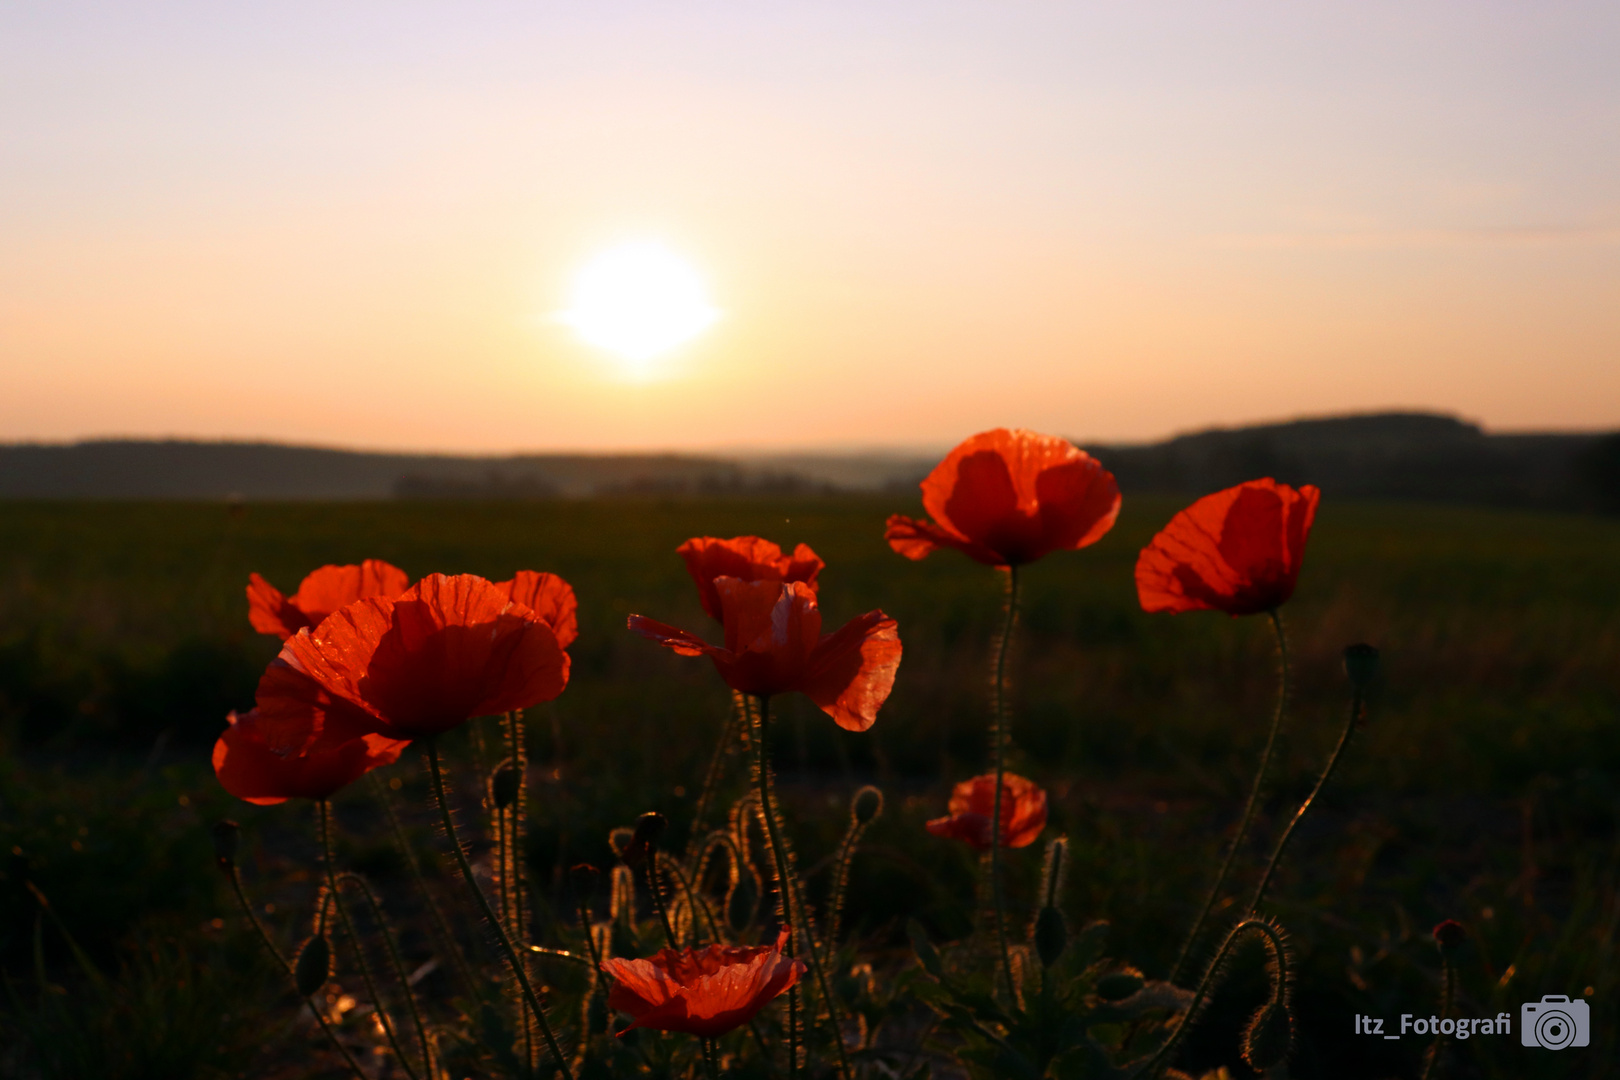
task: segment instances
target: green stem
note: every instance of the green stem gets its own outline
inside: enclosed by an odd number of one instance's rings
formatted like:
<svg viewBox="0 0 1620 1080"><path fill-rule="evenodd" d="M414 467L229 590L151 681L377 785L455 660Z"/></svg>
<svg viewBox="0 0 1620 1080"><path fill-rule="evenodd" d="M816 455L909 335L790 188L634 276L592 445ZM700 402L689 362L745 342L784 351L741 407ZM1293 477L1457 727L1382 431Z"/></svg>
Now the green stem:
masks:
<svg viewBox="0 0 1620 1080"><path fill-rule="evenodd" d="M1243 919L1230 930L1202 978L1191 1003L1169 1037L1139 1074L1157 1080L1161 1077L1169 1064L1174 1050L1194 1024L1203 1003L1210 993L1227 956L1243 935L1256 932L1266 939L1278 968L1275 977L1279 988L1286 986L1289 977L1287 952L1282 939L1276 928L1264 920L1250 917Z"/></svg>
<svg viewBox="0 0 1620 1080"><path fill-rule="evenodd" d="M700 1037L700 1045L707 1074L710 1080L719 1080L719 1075L716 1046L713 1039L708 1037Z"/></svg>
<svg viewBox="0 0 1620 1080"><path fill-rule="evenodd" d="M388 1042L409 1080L415 1080L416 1075L400 1045L391 1019L379 993L365 953L364 945L356 930L340 891L331 834L331 810L329 800L321 799L316 803L329 889L346 935L352 943L362 978Z"/></svg>
<svg viewBox="0 0 1620 1080"><path fill-rule="evenodd" d="M228 868L228 875L237 900L262 943L296 985L296 974L292 965L280 952L257 917L241 883L238 870L234 864ZM366 1075L357 1063L350 1052L340 1041L313 997L308 996L305 1001L321 1028L358 1080L367 1080Z"/></svg>
<svg viewBox="0 0 1620 1080"><path fill-rule="evenodd" d="M478 884L459 840L446 798L436 739L431 737L425 741L434 792L444 827L463 877L474 896L482 913L496 932L497 939L512 971L519 982L525 1001L539 1023L549 1051L554 1061L566 1080L573 1080L571 1069L563 1055L547 1018L535 994L526 970L513 945Z"/></svg>
<svg viewBox="0 0 1620 1080"><path fill-rule="evenodd" d="M526 924L524 917L522 860L524 843L521 826L525 815L527 762L521 710L513 710L504 715L509 746L509 760L517 778L517 788L510 806L510 821L505 821L504 812L497 809L502 818L504 845L501 872L503 888L511 896L506 913L510 921L510 934L520 948L527 943ZM525 1065L532 1074L536 1067L532 1027L524 1015L522 1001L515 1003L523 1032Z"/></svg>
<svg viewBox="0 0 1620 1080"><path fill-rule="evenodd" d="M1327 764L1312 790L1300 807L1280 837L1247 909L1251 915L1257 912L1266 891L1297 828L1325 787L1343 756L1360 717L1363 701L1360 685L1353 689L1349 717L1343 732Z"/></svg>
<svg viewBox="0 0 1620 1080"><path fill-rule="evenodd" d="M1275 634L1279 660L1279 686L1272 719L1257 771L1246 802L1240 822L1217 876L1165 980L1174 983L1180 975L1216 903L1219 899L1256 814L1264 779L1269 769L1287 702L1290 684L1290 657L1284 625L1278 612L1274 609L1268 614Z"/></svg>
<svg viewBox="0 0 1620 1080"><path fill-rule="evenodd" d="M1008 1002L1015 1007L1018 999L1013 977L1005 924L1004 899L1000 872L1002 827L1002 808L1006 745L1008 741L1005 674L1007 657L1016 622L1019 579L1017 565L1010 565L1008 571L1004 608L1004 619L996 653L992 684L993 703L991 737L994 766L994 789L990 835L990 874L993 924Z"/></svg>
<svg viewBox="0 0 1620 1080"><path fill-rule="evenodd" d="M384 917L379 900L364 878L355 873L340 874L340 881L349 881L358 886L366 898L374 921L382 936L396 977L405 995L408 1009L418 1036L424 1065L424 1075L431 1079L434 1075L430 1044L425 1026L394 935Z"/></svg>
<svg viewBox="0 0 1620 1080"><path fill-rule="evenodd" d="M396 845L406 863L421 893L440 941L440 947L445 950L471 994L482 1001L483 987L475 977L430 889L409 841L405 834L391 800L376 773L368 773L374 796L382 807Z"/></svg>
<svg viewBox="0 0 1620 1080"><path fill-rule="evenodd" d="M840 1076L845 1080L852 1078L845 1050L840 1019L826 977L818 946L805 909L794 885L784 832L779 823L779 810L776 804L768 751L769 697L759 696L755 735L756 770L761 810L777 871L779 895L789 935L788 946L791 955L794 933L802 933L811 970L832 1025L833 1042L838 1058ZM803 924L796 932L791 924L796 917ZM790 998L790 1014L795 1011L796 995Z"/></svg>

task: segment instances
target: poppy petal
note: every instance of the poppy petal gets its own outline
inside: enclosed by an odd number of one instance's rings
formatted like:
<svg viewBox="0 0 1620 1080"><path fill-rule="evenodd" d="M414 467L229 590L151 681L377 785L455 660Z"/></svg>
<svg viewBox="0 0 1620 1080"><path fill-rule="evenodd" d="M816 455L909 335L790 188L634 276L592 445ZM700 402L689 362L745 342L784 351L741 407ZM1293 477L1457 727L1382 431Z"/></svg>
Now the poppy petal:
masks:
<svg viewBox="0 0 1620 1080"><path fill-rule="evenodd" d="M725 654L726 650L708 643L689 632L640 615L630 615L627 621L628 629L643 637L656 642L683 656L694 657L709 654Z"/></svg>
<svg viewBox="0 0 1620 1080"><path fill-rule="evenodd" d="M814 594L818 587L816 579L824 563L806 544L798 544L791 556L784 556L777 544L756 536L743 536L727 539L705 536L688 539L677 550L699 591L700 601L706 614L718 620L723 617L719 594L714 585L715 579L724 576L746 581L804 582Z"/></svg>
<svg viewBox="0 0 1620 1080"><path fill-rule="evenodd" d="M312 623L282 593L256 572L250 574L246 594L249 605L249 621L256 632L277 636L284 640Z"/></svg>
<svg viewBox="0 0 1620 1080"><path fill-rule="evenodd" d="M799 689L846 730L863 731L870 729L893 687L902 652L897 621L878 610L856 617L833 633L822 638L811 655L808 668Z"/></svg>
<svg viewBox="0 0 1620 1080"><path fill-rule="evenodd" d="M524 570L517 572L511 581L496 583L508 598L527 607L553 628L559 648L567 649L577 638L577 601L573 588L557 574Z"/></svg>

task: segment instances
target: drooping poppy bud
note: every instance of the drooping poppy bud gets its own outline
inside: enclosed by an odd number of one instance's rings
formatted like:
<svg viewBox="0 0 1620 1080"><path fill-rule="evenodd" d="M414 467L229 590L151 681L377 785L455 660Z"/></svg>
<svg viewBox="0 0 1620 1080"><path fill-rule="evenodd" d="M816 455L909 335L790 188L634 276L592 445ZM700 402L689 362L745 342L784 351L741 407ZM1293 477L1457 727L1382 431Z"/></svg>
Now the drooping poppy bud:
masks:
<svg viewBox="0 0 1620 1080"><path fill-rule="evenodd" d="M324 934L316 934L309 939L299 951L294 966L295 983L299 994L306 998L312 996L329 981L331 972L331 948Z"/></svg>
<svg viewBox="0 0 1620 1080"><path fill-rule="evenodd" d="M1121 970L1104 975L1096 982L1096 993L1102 1000L1111 1002L1124 1000L1138 992L1145 984L1145 980L1140 971L1128 967Z"/></svg>
<svg viewBox="0 0 1620 1080"><path fill-rule="evenodd" d="M1468 936L1464 927L1455 920L1447 919L1435 926L1432 935L1439 949L1443 955L1450 955L1466 941Z"/></svg>
<svg viewBox="0 0 1620 1080"><path fill-rule="evenodd" d="M883 792L875 786L867 785L859 789L852 800L851 809L854 820L863 827L869 824L881 814L884 804Z"/></svg>
<svg viewBox="0 0 1620 1080"><path fill-rule="evenodd" d="M512 805L517 799L520 786L520 775L518 770L510 764L503 764L492 774L490 785L491 792L496 809L503 810Z"/></svg>
<svg viewBox="0 0 1620 1080"><path fill-rule="evenodd" d="M1037 916L1033 935L1036 952L1043 968L1050 968L1061 956L1067 945L1068 939L1068 932L1065 918L1057 908L1050 906L1043 906Z"/></svg>
<svg viewBox="0 0 1620 1080"><path fill-rule="evenodd" d="M1354 687L1364 692L1374 684L1380 673L1380 654L1376 648L1368 644L1358 643L1346 647L1343 655L1345 672Z"/></svg>
<svg viewBox="0 0 1620 1080"><path fill-rule="evenodd" d="M234 867L239 845L240 826L234 821L227 819L220 819L211 826L211 835L216 856L217 865L223 870L229 871Z"/></svg>
<svg viewBox="0 0 1620 1080"><path fill-rule="evenodd" d="M1292 1043L1293 1021L1286 999L1274 999L1266 1004L1254 1014L1240 1039L1240 1049L1245 1062L1257 1072L1264 1072L1279 1064L1287 1057Z"/></svg>

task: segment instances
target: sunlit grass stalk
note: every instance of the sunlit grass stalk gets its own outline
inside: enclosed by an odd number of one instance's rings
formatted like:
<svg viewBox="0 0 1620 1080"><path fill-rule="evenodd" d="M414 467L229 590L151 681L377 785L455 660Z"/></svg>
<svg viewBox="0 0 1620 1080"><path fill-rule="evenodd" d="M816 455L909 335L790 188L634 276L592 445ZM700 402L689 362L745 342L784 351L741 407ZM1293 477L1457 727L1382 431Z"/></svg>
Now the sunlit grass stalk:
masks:
<svg viewBox="0 0 1620 1080"><path fill-rule="evenodd" d="M1016 626L1019 579L1017 565L1008 566L1002 628L997 645L992 676L992 704L991 747L994 764L994 790L990 831L990 849L989 868L993 930L1009 1004L1017 1005L1017 994L1011 966L1010 951L1006 933L1003 889L1001 878L1001 816L1006 749L1009 735L1006 696L1006 663L1011 640Z"/></svg>
<svg viewBox="0 0 1620 1080"><path fill-rule="evenodd" d="M1317 782L1279 838L1246 910L1251 915L1256 913L1295 832L1325 787L1342 758L1354 731L1360 720L1364 699L1362 687L1357 684L1353 686L1348 719L1338 742Z"/></svg>
<svg viewBox="0 0 1620 1080"><path fill-rule="evenodd" d="M241 882L238 868L233 863L225 869L238 902L259 939L296 986L297 977L292 963L283 956L258 918ZM304 999L316 1021L358 1080L369 1080L348 1049L340 1040L316 1002L312 994Z"/></svg>
<svg viewBox="0 0 1620 1080"><path fill-rule="evenodd" d="M755 718L754 747L756 758L756 776L763 819L777 872L779 897L789 932L788 946L791 955L794 935L802 935L810 968L831 1022L833 1039L841 1078L852 1080L842 1036L842 1028L834 999L831 993L816 940L794 883L791 859L775 796L769 756L769 697L760 696ZM790 1014L796 1011L796 995L790 998ZM797 917L805 925L794 927L796 905L799 909Z"/></svg>
<svg viewBox="0 0 1620 1080"><path fill-rule="evenodd" d="M495 931L504 955L521 988L525 1000L538 1023L554 1062L566 1080L572 1080L572 1072L532 986L525 966L475 878L455 827L445 792L436 739L431 737L425 741L434 794L446 833L463 877L476 900L481 912Z"/></svg>
<svg viewBox="0 0 1620 1080"><path fill-rule="evenodd" d="M678 950L680 945L668 916L667 910L662 894L662 887L659 877L658 853L655 845L649 844L646 854L646 879L653 907L662 927L669 948Z"/></svg>
<svg viewBox="0 0 1620 1080"><path fill-rule="evenodd" d="M397 848L405 861L418 887L443 950L447 954L470 993L482 1001L484 986L474 975L446 919L430 888L414 851L402 827L390 796L376 772L367 774L374 796L382 808Z"/></svg>
<svg viewBox="0 0 1620 1080"><path fill-rule="evenodd" d="M1274 976L1282 987L1291 978L1287 945L1279 929L1264 919L1247 917L1231 928L1204 974L1185 1013L1165 1042L1139 1074L1153 1080L1159 1080L1169 1066L1174 1052L1188 1031L1194 1026L1204 1003L1213 991L1230 953L1245 934L1254 933L1265 937L1273 962L1278 966Z"/></svg>
<svg viewBox="0 0 1620 1080"><path fill-rule="evenodd" d="M316 804L322 850L325 862L328 887L342 926L353 947L362 978L386 1038L407 1077L411 1080L416 1080L416 1075L398 1040L394 1025L380 995L363 944L340 892L332 837L331 808L329 800L321 799Z"/></svg>
<svg viewBox="0 0 1620 1080"><path fill-rule="evenodd" d="M356 885L365 896L374 921L382 937L396 977L400 985L419 1040L425 1076L430 1080L435 1076L429 1037L395 937L385 918L379 901L368 882L358 874L345 873L339 876L340 881L348 881Z"/></svg>
<svg viewBox="0 0 1620 1080"><path fill-rule="evenodd" d="M1290 690L1290 656L1285 628L1279 612L1273 609L1269 614L1275 637L1278 657L1278 690L1270 726L1255 776L1236 832L1230 844L1219 871L1165 980L1173 983L1179 978L1215 905L1219 900L1257 811L1264 780L1271 763Z"/></svg>

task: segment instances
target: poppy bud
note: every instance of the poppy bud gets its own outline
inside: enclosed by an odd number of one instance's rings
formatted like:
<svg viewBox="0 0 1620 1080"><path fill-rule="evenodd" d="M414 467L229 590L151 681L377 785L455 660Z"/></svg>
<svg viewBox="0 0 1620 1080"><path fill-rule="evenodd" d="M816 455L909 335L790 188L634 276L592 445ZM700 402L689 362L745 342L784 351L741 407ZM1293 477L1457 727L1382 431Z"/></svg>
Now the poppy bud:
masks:
<svg viewBox="0 0 1620 1080"><path fill-rule="evenodd" d="M1367 644L1361 643L1348 646L1344 651L1344 665L1345 671L1353 686L1358 690L1365 692L1377 678L1380 670L1379 653L1377 649Z"/></svg>
<svg viewBox="0 0 1620 1080"><path fill-rule="evenodd" d="M1443 955L1449 955L1466 941L1468 936L1464 927L1454 920L1447 919L1435 926L1432 932L1434 939Z"/></svg>
<svg viewBox="0 0 1620 1080"><path fill-rule="evenodd" d="M570 871L570 879L576 893L581 897L589 896L595 889L600 873L596 867L590 864L582 863L573 867Z"/></svg>
<svg viewBox="0 0 1620 1080"><path fill-rule="evenodd" d="M1049 968L1059 959L1067 945L1068 933L1065 920L1061 912L1055 907L1043 906L1037 916L1034 931L1034 942L1036 951L1043 968Z"/></svg>
<svg viewBox="0 0 1620 1080"><path fill-rule="evenodd" d="M214 822L211 828L211 833L218 866L223 870L228 871L234 867L239 845L239 824L226 818Z"/></svg>
<svg viewBox="0 0 1620 1080"><path fill-rule="evenodd" d="M1258 1072L1263 1072L1282 1062L1289 1052L1292 1039L1292 1020L1286 1003L1273 1000L1256 1012L1244 1032L1240 1041L1242 1055L1247 1064Z"/></svg>
<svg viewBox="0 0 1620 1080"><path fill-rule="evenodd" d="M1145 982L1141 973L1133 968L1128 968L1102 976L1096 984L1096 993L1102 1000L1113 1002L1124 1000L1141 990Z"/></svg>
<svg viewBox="0 0 1620 1080"><path fill-rule="evenodd" d="M492 795L495 806L498 810L504 810L517 800L520 784L520 775L517 769L508 764L500 766L492 775L490 783Z"/></svg>
<svg viewBox="0 0 1620 1080"><path fill-rule="evenodd" d="M874 786L866 785L857 791L851 803L851 810L854 820L861 826L867 825L882 813L884 798L881 790Z"/></svg>
<svg viewBox="0 0 1620 1080"><path fill-rule="evenodd" d="M660 813L654 811L643 814L639 817L632 837L636 843L645 846L654 846L667 827L667 819Z"/></svg>
<svg viewBox="0 0 1620 1080"><path fill-rule="evenodd" d="M300 950L294 965L295 984L299 994L304 997L310 997L323 987L330 978L331 952L329 944L324 935L318 934L309 939Z"/></svg>

